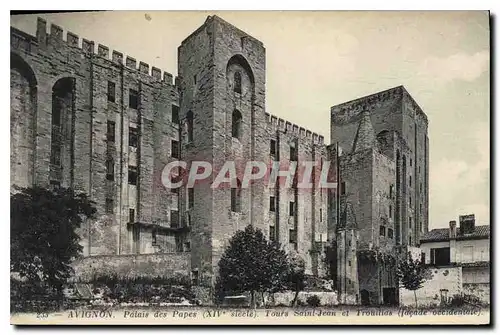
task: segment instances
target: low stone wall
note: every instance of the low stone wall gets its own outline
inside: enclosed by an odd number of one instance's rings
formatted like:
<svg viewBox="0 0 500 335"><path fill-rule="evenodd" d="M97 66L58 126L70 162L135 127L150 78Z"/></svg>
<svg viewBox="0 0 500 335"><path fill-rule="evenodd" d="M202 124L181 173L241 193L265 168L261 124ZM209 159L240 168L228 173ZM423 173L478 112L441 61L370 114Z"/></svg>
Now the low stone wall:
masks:
<svg viewBox="0 0 500 335"><path fill-rule="evenodd" d="M308 297L316 295L320 300L320 304L323 306L327 306L338 305L338 297L336 292L317 292L301 291L298 296L298 300L302 301L305 305ZM274 293L274 302L269 301L270 305L276 306L281 305L290 306L290 304L293 300L296 292L290 291Z"/></svg>
<svg viewBox="0 0 500 335"><path fill-rule="evenodd" d="M421 306L440 305L442 297L449 301L456 294L462 294L462 268L457 266L448 266L450 267L430 268L434 277L423 284L423 287L416 291L418 305ZM400 305L405 306L415 306L415 300L414 291L410 291L400 287Z"/></svg>
<svg viewBox="0 0 500 335"><path fill-rule="evenodd" d="M189 252L184 253L147 254L131 255L119 255L91 256L75 261L73 265L75 272L75 280L79 281L88 282L92 280L95 276L108 275L115 275L132 278L141 276L146 277L176 277L189 276L191 267L191 256Z"/></svg>

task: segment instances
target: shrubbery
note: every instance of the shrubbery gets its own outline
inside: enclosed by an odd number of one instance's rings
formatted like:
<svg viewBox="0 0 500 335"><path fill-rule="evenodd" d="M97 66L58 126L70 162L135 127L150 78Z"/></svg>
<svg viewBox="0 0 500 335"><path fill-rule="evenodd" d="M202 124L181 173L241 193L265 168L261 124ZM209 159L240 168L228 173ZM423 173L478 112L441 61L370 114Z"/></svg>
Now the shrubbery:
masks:
<svg viewBox="0 0 500 335"><path fill-rule="evenodd" d="M143 302L152 303L156 302L171 303L181 303L184 299L195 304L195 297L191 289L191 285L187 278L179 277L162 277L150 278L146 277L126 278L120 278L117 276L101 276L95 278L92 283L94 287L99 289L103 300L113 300L119 303L123 302L132 303Z"/></svg>
<svg viewBox="0 0 500 335"><path fill-rule="evenodd" d="M321 302L319 297L317 295L314 295L307 297L306 302L309 307L319 307Z"/></svg>

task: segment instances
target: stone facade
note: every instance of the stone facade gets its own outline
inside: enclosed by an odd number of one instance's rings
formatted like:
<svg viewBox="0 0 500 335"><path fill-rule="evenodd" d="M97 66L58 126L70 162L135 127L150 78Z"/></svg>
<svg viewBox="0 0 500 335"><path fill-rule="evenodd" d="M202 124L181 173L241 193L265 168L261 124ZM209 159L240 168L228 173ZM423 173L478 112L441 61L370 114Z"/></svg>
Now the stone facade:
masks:
<svg viewBox="0 0 500 335"><path fill-rule="evenodd" d="M331 111L331 143L338 143L343 154L325 145L322 136L269 114L265 108L266 51L262 43L216 16L209 16L204 23L182 42L178 49L178 76L174 81L172 75L122 53L67 32L53 24L48 33L46 22L39 18L36 37L11 28L11 186L71 187L87 194L97 204L98 218L81 226L81 235L85 256L92 256L81 264L114 264L109 267L121 272L123 260L134 259L134 263L168 266L170 272L183 271L204 284L213 283L218 261L231 236L250 223L262 229L269 238L280 241L289 252L297 252L305 260L307 274L324 275L322 250L326 242L337 241L339 287L345 287L339 295L345 303L358 303L360 287L357 254L360 250L376 248L388 251L395 246L413 245L428 226L428 159L427 118L402 86L334 107ZM279 160L281 171L308 160L317 163L312 169L312 181L318 181L323 162L332 162L340 171L341 193L312 184L311 188L298 188L296 179L290 177L291 187L287 187L284 177L269 186L269 175L244 187L240 187L245 166L251 160L270 165ZM167 189L162 182L163 169L169 162L186 161L188 171L194 161L209 162L213 168L212 176L190 188ZM213 180L227 161L236 161L236 184L212 188ZM179 268L165 257L182 260Z"/></svg>
<svg viewBox="0 0 500 335"><path fill-rule="evenodd" d="M354 225L359 235L357 246L357 253L392 254L397 255L409 247L417 245L421 234L428 231L428 144L427 133L428 121L426 116L404 88L400 86L385 91L335 106L331 107L331 142L338 146L339 184L339 199L353 207L352 222L343 222L341 217L340 224ZM398 299L395 265L379 259L377 255L372 261L370 257L356 260L359 283L359 302L366 304L396 304ZM335 210L330 217L330 225L334 227L337 223ZM352 263L352 259L345 258L339 262ZM335 228L328 228L332 232L336 232Z"/></svg>
<svg viewBox="0 0 500 335"><path fill-rule="evenodd" d="M218 261L230 237L248 224L256 225L272 238L279 240L289 250L295 250L305 258L308 273L317 274L322 271L320 255L310 252L317 243L326 243L326 192L318 187L305 191L277 186L271 188L263 181L258 181L239 191L240 209L231 208L231 187L210 188L212 181L197 183L189 193L186 188L166 189L161 182L164 165L179 159L187 162L188 170L193 160L213 163L214 177L228 159L236 161L238 176L242 175L245 162L254 160L269 163L277 159L286 167L291 160L320 162L326 160L326 149L321 136L265 112L265 49L262 43L214 15L180 44L178 75L174 82L172 76L122 53L83 39L70 32L63 38L64 33L60 27L52 25L48 34L45 20L39 19L36 37L11 28L11 139L11 185L25 186L68 187L87 193L97 206L98 218L80 228L85 256L190 253L190 269L183 269L202 280L211 281ZM239 135L231 133L235 111L240 116ZM235 90L237 74L241 88Z"/></svg>

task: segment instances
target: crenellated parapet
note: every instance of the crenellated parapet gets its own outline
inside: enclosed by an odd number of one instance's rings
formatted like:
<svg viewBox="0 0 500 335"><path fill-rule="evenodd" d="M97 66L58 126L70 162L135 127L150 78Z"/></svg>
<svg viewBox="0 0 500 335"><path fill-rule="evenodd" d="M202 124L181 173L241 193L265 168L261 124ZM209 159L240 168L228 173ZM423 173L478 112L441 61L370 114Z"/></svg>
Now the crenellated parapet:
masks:
<svg viewBox="0 0 500 335"><path fill-rule="evenodd" d="M33 36L11 27L11 47L21 52L33 54L38 53L40 49L53 48L57 48L58 52L62 53L66 52L68 57L74 57L75 50L83 55L92 55L116 65L123 65L130 70L149 77L150 82L159 82L171 85L175 85L174 79L171 73L162 70L156 67L151 67L148 63L141 61L136 61L135 57L125 56L121 51L111 50L108 46L101 44L97 44L93 41L84 38L80 38L77 34L69 31L65 33L61 26L54 24L50 24L50 33L47 33L47 23L43 18L38 18L36 36Z"/></svg>
<svg viewBox="0 0 500 335"><path fill-rule="evenodd" d="M379 107L382 104L387 103L391 103L396 101L400 102L403 98L408 99L412 109L416 112L417 116L422 118L423 122L428 123L428 118L419 106L404 87L403 85L356 99L331 107L331 117L333 122L338 123L344 122L358 115L365 110L372 111Z"/></svg>
<svg viewBox="0 0 500 335"><path fill-rule="evenodd" d="M366 110L371 111L380 104L388 101L392 101L403 98L403 85L383 91L356 99L331 107L331 117L333 122L337 123L341 123L354 117L361 114L362 111Z"/></svg>
<svg viewBox="0 0 500 335"><path fill-rule="evenodd" d="M265 115L267 124L272 130L274 132L278 131L295 136L300 139L311 141L315 144L320 145L324 145L324 138L323 136L306 129L298 125L292 123L281 118L279 118L266 112Z"/></svg>

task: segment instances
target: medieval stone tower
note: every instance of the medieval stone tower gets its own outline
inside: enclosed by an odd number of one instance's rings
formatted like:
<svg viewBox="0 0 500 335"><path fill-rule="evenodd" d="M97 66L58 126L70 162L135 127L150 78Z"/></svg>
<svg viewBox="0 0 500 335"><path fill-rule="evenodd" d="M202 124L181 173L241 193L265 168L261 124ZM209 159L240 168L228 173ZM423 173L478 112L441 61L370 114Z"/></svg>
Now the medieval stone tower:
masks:
<svg viewBox="0 0 500 335"><path fill-rule="evenodd" d="M338 143L342 153L339 158L339 187L340 197L345 197L345 201L352 204L359 234L358 252L374 255L362 258L365 262L358 258L359 284L361 299L365 303L394 303L396 286L395 271L381 255L394 253L408 246L414 246L418 243L420 236L428 230L428 155L427 118L405 89L401 86L333 107L331 111L331 143Z"/></svg>
<svg viewBox="0 0 500 335"><path fill-rule="evenodd" d="M201 161L209 162L212 166L213 171L220 171L226 161L235 161L237 166L237 176L242 176L244 166L238 166L247 157L255 157L256 141L254 125L263 121L265 100L265 50L262 43L251 37L217 17L209 17L204 24L186 39L182 43L178 50L178 69L181 94L180 99L180 117L186 125L183 129L182 138L182 157L186 162ZM187 189L187 202L191 217L195 224L191 233L193 246L192 259L192 267L202 274L207 273L210 277L229 239L237 229L241 229L252 222L252 207L255 202L263 200L254 198L253 188L241 188L241 177L232 185L228 184L215 188L211 187L217 173L213 173L210 181L198 183L191 189Z"/></svg>

